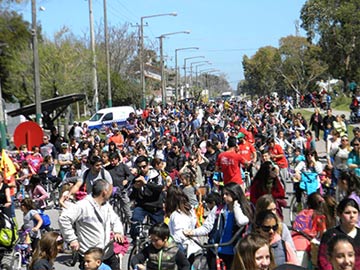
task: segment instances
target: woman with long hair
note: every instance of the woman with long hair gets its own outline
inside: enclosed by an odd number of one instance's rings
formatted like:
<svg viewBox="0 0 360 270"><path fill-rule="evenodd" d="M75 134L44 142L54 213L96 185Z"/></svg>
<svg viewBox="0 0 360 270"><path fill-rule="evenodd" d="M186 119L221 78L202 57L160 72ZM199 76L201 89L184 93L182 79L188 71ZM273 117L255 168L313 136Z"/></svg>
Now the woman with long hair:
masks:
<svg viewBox="0 0 360 270"><path fill-rule="evenodd" d="M277 207L275 199L273 198L271 194L265 194L259 198L256 203L255 210L255 215L263 211L269 210L276 214L278 218L279 230L281 237L284 241L287 241L295 250L295 246L290 232L287 226L282 220L278 213L278 207Z"/></svg>
<svg viewBox="0 0 360 270"><path fill-rule="evenodd" d="M281 219L283 218L282 213L280 209L287 204L284 200L285 196L285 190L283 185L278 175L278 171L276 166L274 165L272 161L264 161L261 165L259 170L254 177L254 178L250 187L250 201L255 205L257 201L262 195L267 194L271 194L275 201L278 210L278 214Z"/></svg>
<svg viewBox="0 0 360 270"><path fill-rule="evenodd" d="M301 194L305 186L308 196L312 193L317 191L320 187L320 181L319 174L321 174L323 170L323 164L318 160L318 156L315 150L305 151L305 161L299 162L295 169L295 179L298 181L294 183L295 194L297 203L301 201ZM306 185L302 186L303 184L300 182L306 183Z"/></svg>
<svg viewBox="0 0 360 270"><path fill-rule="evenodd" d="M256 215L255 224L255 231L261 235L268 240L268 244L269 244L274 255L275 262L277 266L287 263L294 264L298 264L298 262L295 251L290 245L289 243L281 239L279 232L279 224L277 216L271 210L267 210L261 212Z"/></svg>
<svg viewBox="0 0 360 270"><path fill-rule="evenodd" d="M44 234L39 242L39 244L34 253L32 257L32 260L29 266L29 270L49 270L53 268L54 261L59 251L61 251L64 242L60 234L56 232L49 232Z"/></svg>
<svg viewBox="0 0 360 270"><path fill-rule="evenodd" d="M360 269L360 228L357 227L358 218L359 214L359 206L355 200L350 198L346 198L341 201L337 207L337 214L340 220L340 225L327 230L322 236L319 248L318 257L318 270L333 270L332 266L328 259L327 252L329 241L331 238L337 235L344 235L353 239L355 244L355 250L356 256L355 265L355 269Z"/></svg>
<svg viewBox="0 0 360 270"><path fill-rule="evenodd" d="M259 234L252 233L249 234L239 241L235 248L236 249L234 258L231 270L272 270L275 266L273 258L268 240Z"/></svg>
<svg viewBox="0 0 360 270"><path fill-rule="evenodd" d="M168 226L169 226L171 236L172 236L176 243L177 243L185 249L185 246L188 239L183 233L184 230L194 229L196 225L196 217L188 198L185 194L182 189L173 185L168 188L165 203L165 214L170 218Z"/></svg>
<svg viewBox="0 0 360 270"><path fill-rule="evenodd" d="M208 222L200 227L193 230L184 231L184 234L191 236L196 236L209 235L209 243L223 243L228 242L239 229L242 229L253 220L253 213L241 186L235 183L231 182L223 186L223 199L225 203L223 207L215 207L215 211L211 211L207 218L208 219L214 222ZM224 261L227 269L230 269L234 255L234 245L224 247L220 247L218 250L220 258ZM207 261L209 269L214 270L216 269L216 263L214 250L209 249L207 255Z"/></svg>

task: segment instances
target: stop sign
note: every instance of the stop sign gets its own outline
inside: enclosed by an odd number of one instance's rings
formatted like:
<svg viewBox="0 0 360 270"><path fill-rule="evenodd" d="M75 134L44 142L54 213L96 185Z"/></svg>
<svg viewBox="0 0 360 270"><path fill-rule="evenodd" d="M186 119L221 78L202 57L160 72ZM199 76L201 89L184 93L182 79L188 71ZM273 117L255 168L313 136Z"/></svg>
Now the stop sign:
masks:
<svg viewBox="0 0 360 270"><path fill-rule="evenodd" d="M30 121L25 121L27 122L20 123L16 128L14 132L14 143L17 148L19 148L22 144L26 144L28 149L31 150L33 146L40 146L40 145L43 141L43 134L44 134L42 129L36 122Z"/></svg>

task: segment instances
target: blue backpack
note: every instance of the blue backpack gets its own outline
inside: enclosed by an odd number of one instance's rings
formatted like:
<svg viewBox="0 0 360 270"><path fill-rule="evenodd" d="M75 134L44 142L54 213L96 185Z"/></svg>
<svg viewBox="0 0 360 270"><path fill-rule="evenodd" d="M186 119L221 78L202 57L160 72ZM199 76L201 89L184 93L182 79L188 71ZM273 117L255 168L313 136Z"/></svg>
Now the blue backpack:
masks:
<svg viewBox="0 0 360 270"><path fill-rule="evenodd" d="M42 226L39 228L44 229L50 226L51 225L51 221L49 216L46 214L45 214L43 210L39 209L37 211L41 218L43 222Z"/></svg>

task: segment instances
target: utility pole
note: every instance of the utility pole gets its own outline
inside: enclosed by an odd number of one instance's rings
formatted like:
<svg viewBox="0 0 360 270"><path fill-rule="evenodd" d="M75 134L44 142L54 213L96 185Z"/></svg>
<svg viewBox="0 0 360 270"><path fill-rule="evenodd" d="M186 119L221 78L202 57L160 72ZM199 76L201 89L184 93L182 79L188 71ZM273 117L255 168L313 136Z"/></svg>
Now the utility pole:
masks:
<svg viewBox="0 0 360 270"><path fill-rule="evenodd" d="M40 75L39 66L38 45L37 33L36 16L36 0L32 0L31 2L32 12L32 30L33 52L33 57L34 79L35 95L36 113L36 121L40 126L41 120L41 97L40 92L41 94L40 83Z"/></svg>
<svg viewBox="0 0 360 270"><path fill-rule="evenodd" d="M4 116L2 93L1 80L0 81L0 126L1 144L1 149L6 149L7 145L6 140L6 128Z"/></svg>
<svg viewBox="0 0 360 270"><path fill-rule="evenodd" d="M108 106L109 108L112 107L112 96L111 83L110 64L109 42L108 32L107 19L107 15L106 0L103 0L104 10L104 29L105 43L106 59L107 73L107 77L108 97Z"/></svg>
<svg viewBox="0 0 360 270"><path fill-rule="evenodd" d="M95 110L98 111L99 107L98 87L97 83L97 79L96 60L95 41L95 37L93 23L93 17L92 0L89 0L89 11L90 31L91 46L92 54L92 67L93 79L93 83L94 97L93 102L95 106Z"/></svg>

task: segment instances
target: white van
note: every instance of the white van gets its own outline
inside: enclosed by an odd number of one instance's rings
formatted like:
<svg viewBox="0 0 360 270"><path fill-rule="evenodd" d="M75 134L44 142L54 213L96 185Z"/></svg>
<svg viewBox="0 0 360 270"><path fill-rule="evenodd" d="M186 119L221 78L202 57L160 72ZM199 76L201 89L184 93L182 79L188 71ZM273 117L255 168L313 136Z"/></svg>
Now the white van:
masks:
<svg viewBox="0 0 360 270"><path fill-rule="evenodd" d="M135 111L133 107L129 106L121 106L119 107L114 107L102 109L98 111L87 121L85 122L88 124L88 128L91 130L98 130L98 131L102 130L106 127L110 127L114 121L115 122L116 122L119 127L121 127L125 125L130 113L135 113Z"/></svg>

